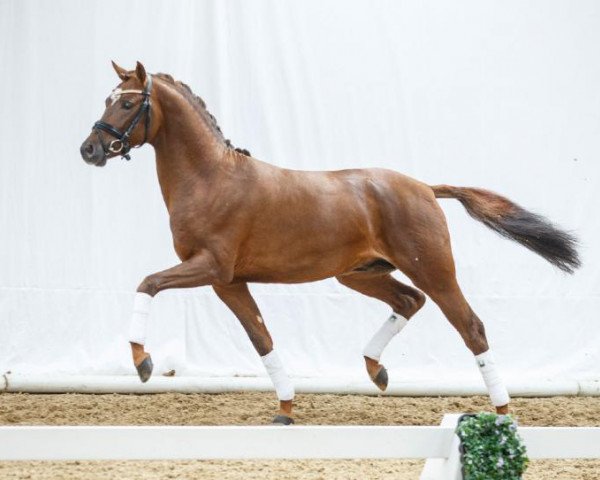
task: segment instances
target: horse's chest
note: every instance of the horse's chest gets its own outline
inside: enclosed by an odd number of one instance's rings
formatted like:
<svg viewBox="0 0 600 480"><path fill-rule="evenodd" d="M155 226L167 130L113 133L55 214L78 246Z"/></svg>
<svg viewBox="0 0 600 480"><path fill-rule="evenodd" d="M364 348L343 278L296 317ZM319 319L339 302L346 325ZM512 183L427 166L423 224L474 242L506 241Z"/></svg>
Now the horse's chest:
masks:
<svg viewBox="0 0 600 480"><path fill-rule="evenodd" d="M182 261L191 257L196 253L203 248L204 240L207 235L207 231L206 224L200 216L175 215L171 215L170 220L170 227L175 249L177 254Z"/></svg>

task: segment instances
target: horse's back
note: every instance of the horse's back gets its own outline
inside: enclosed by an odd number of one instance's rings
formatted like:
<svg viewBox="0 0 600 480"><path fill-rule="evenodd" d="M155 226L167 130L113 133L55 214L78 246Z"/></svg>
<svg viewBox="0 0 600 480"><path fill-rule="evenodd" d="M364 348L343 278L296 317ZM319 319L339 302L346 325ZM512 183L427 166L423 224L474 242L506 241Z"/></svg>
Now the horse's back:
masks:
<svg viewBox="0 0 600 480"><path fill-rule="evenodd" d="M397 249L399 236L411 234L405 230L411 229L423 201L435 200L430 188L421 182L394 171L382 169L356 169L316 172L277 169L270 169L261 175L246 209L253 218L250 232L246 232L245 240L238 250L241 254L237 263L238 275L248 281L270 281L289 282L308 281L304 272L323 278L350 271L376 259L390 260L390 245ZM281 271L282 256L287 263L286 273Z"/></svg>

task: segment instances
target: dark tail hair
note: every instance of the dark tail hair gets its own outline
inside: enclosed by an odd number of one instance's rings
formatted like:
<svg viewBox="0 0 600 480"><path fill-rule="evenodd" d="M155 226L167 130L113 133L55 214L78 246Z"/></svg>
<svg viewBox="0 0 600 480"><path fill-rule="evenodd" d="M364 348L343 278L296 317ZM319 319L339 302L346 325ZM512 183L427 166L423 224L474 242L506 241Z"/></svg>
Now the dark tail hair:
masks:
<svg viewBox="0 0 600 480"><path fill-rule="evenodd" d="M517 242L538 254L560 269L568 273L573 273L581 264L577 250L578 242L575 236L556 227L548 219L528 211L504 197L484 189L455 187L446 185L431 186L437 198L453 198L459 200L470 215L501 235Z"/></svg>

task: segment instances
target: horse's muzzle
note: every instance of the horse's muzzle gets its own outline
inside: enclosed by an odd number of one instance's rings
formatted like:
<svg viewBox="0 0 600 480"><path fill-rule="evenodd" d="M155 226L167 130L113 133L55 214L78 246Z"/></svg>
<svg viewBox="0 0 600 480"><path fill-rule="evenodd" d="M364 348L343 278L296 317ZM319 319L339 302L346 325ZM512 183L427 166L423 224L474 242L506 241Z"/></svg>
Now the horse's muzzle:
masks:
<svg viewBox="0 0 600 480"><path fill-rule="evenodd" d="M85 140L80 148L80 152L83 159L87 164L98 166L105 166L107 158L102 147L89 139Z"/></svg>

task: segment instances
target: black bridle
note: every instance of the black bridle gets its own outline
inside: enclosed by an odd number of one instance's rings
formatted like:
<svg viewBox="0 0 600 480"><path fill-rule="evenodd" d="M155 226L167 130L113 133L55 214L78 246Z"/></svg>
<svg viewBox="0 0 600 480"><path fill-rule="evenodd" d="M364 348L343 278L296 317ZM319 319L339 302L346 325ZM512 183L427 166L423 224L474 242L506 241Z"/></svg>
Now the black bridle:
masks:
<svg viewBox="0 0 600 480"><path fill-rule="evenodd" d="M92 130L96 132L102 146L105 159L110 153L121 154L122 158L130 160L129 152L133 147L138 148L146 143L150 122L150 100L152 84L152 76L148 74L146 86L143 91L126 91L122 93L138 93L144 96L144 99L126 131L122 132L106 122L100 120L94 123ZM133 131L145 114L144 138L141 144L132 147L129 142L130 135ZM115 137L107 147L100 134L100 130L105 132Z"/></svg>

